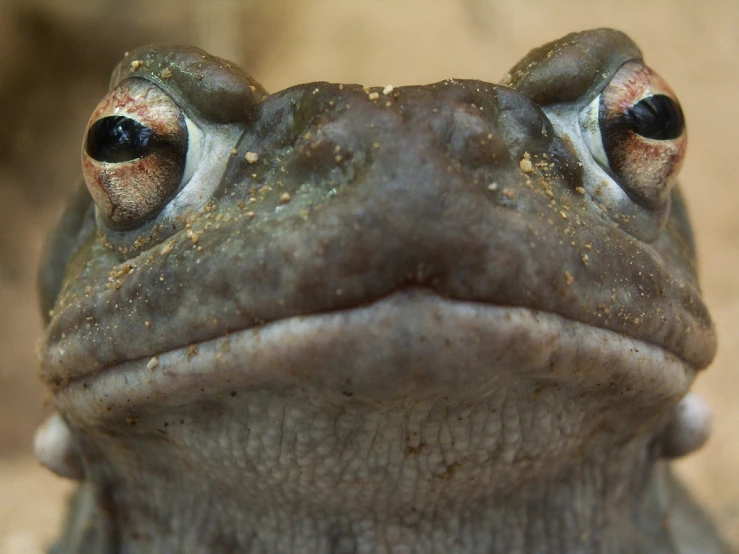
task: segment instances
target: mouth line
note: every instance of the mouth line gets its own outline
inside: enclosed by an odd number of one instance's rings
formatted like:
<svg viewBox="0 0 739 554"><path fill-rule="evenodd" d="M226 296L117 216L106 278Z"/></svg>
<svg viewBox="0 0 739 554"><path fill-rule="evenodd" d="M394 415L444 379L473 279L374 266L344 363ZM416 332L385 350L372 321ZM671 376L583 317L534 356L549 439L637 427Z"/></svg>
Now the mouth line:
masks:
<svg viewBox="0 0 739 554"><path fill-rule="evenodd" d="M244 389L303 387L338 402L349 399L369 402L386 401L396 398L463 398L479 395L512 379L541 379L601 392L612 389L617 393L683 396L693 380L697 370L662 347L549 312L448 299L424 289L411 288L398 291L365 306L314 315L288 317L267 324L108 367L92 375L76 377L54 391L58 407L92 417L154 402L159 406L178 405Z"/></svg>

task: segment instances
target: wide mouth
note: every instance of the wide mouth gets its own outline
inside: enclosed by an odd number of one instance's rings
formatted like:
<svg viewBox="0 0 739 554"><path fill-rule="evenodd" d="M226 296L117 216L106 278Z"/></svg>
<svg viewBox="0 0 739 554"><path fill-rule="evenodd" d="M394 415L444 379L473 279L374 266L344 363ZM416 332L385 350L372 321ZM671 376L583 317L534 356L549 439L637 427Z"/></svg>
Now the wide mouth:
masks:
<svg viewBox="0 0 739 554"><path fill-rule="evenodd" d="M501 306L445 298L423 288L403 289L365 306L307 316L294 316L151 356L108 367L95 374L73 379L56 390L55 401L60 410L89 422L153 403L162 409L247 390L301 388L325 400L337 402L391 402L400 398L454 403L482 397L492 391L533 380L579 389L583 395L608 394L623 398L678 399L687 392L697 370L665 349L625 335L569 319L560 315L526 308Z"/></svg>

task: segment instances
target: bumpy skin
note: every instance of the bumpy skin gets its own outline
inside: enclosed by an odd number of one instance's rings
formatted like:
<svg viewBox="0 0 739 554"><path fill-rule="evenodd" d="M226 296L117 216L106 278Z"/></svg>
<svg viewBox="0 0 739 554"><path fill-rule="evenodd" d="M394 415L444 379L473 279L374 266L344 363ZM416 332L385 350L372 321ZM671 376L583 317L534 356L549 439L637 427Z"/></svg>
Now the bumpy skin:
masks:
<svg viewBox="0 0 739 554"><path fill-rule="evenodd" d="M85 478L55 553L254 552L706 552L724 550L711 525L701 519L674 529L669 518L696 509L684 493L673 495L662 457L674 408L715 352L715 334L697 284L692 235L681 196L676 189L666 210L636 214L659 232L647 243L580 187L591 159L578 159L547 118L546 108L586 105L625 61L641 58L637 47L621 32L598 30L569 36L531 53L505 78L509 87L459 79L383 92L354 85L311 83L270 95L241 71L194 48L147 47L129 53L113 75L112 86L128 78L146 78L164 89L199 126L234 146L208 175L196 176L207 191L197 209L165 210L133 230L112 230L81 187L50 242L41 275L42 305L51 315L40 349L42 377L50 386ZM530 156L534 171L522 170L519 161ZM255 164L245 161L247 151L260 154Z"/></svg>

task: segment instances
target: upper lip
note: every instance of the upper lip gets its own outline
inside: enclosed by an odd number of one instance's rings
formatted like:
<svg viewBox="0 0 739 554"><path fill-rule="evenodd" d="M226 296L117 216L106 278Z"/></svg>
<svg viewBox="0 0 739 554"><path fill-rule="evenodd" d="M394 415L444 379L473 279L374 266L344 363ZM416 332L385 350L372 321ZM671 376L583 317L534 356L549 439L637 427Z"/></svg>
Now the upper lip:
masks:
<svg viewBox="0 0 739 554"><path fill-rule="evenodd" d="M565 386L595 393L625 390L631 395L682 396L692 380L693 372L681 361L655 346L558 316L523 308L505 307L445 299L424 289L410 288L390 295L367 306L310 316L281 319L258 329L251 329L157 354L154 365L150 357L119 363L93 375L81 375L56 389L57 402L76 406L72 411L91 410L90 417L102 417L116 407L128 409L157 398L157 404L184 403L202 396L268 386L297 386L314 388L318 394L346 396L365 401L388 400L396 397L461 399L468 396L476 397L510 379L554 380ZM80 397L91 398L94 402L80 402Z"/></svg>

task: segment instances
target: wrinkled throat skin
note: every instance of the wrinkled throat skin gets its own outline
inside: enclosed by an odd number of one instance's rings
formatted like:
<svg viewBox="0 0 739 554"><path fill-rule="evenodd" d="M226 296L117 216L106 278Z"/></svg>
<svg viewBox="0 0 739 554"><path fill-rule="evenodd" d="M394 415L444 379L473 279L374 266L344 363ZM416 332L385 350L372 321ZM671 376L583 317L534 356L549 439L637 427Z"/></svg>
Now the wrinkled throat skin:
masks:
<svg viewBox="0 0 739 554"><path fill-rule="evenodd" d="M633 41L617 31L602 29L569 35L530 53L497 85L475 80L448 80L425 86L372 88L316 82L270 94L239 68L194 48L147 46L129 53L114 72L110 92L91 116L81 152L84 180L57 224L42 262L39 287L48 325L39 347L40 373L53 395L56 414L37 432L36 449L42 464L81 483L54 553L466 553L727 552L714 527L669 473L669 460L696 450L708 438L709 411L688 389L715 354L716 336L698 286L692 232L675 179L685 150L685 126L674 92L646 65Z"/></svg>

